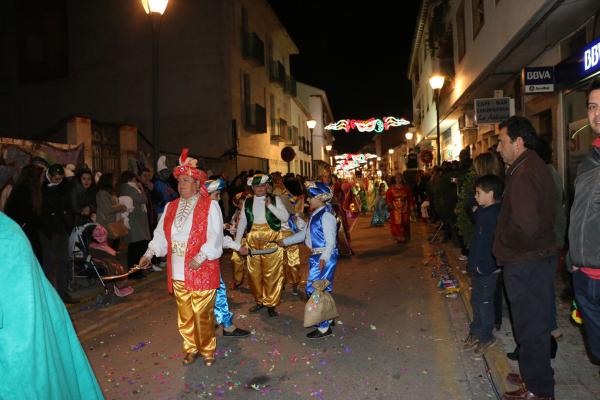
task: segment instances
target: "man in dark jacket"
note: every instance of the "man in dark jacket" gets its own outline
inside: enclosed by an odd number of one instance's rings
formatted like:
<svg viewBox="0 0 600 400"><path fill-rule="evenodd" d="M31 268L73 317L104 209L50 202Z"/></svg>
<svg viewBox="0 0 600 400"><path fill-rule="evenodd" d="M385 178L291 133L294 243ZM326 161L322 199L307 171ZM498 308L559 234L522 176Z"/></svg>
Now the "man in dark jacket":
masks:
<svg viewBox="0 0 600 400"><path fill-rule="evenodd" d="M583 326L586 332L587 344L594 361L600 362L600 296L600 247L597 242L600 235L600 204L598 200L600 195L600 79L596 78L591 84L588 90L587 106L589 123L592 130L598 137L593 141L591 153L579 164L575 186L575 196L571 211L569 234L569 259L573 276L573 282L576 301L584 321Z"/></svg>
<svg viewBox="0 0 600 400"><path fill-rule="evenodd" d="M68 250L68 238L73 226L70 201L69 188L64 178L65 174L62 165L54 164L47 169L44 183L42 187L42 207L40 241L42 246L43 260L43 268L48 278L55 286L58 293L65 303L73 303L78 302L68 294L68 285L71 278Z"/></svg>
<svg viewBox="0 0 600 400"><path fill-rule="evenodd" d="M519 349L519 367L524 384L519 390L504 393L502 398L506 400L527 399L554 399L554 374L550 363L551 347L551 318L553 285L557 262L557 246L554 229L556 191L552 176L544 162L533 150L537 142L537 134L528 119L518 116L514 116L500 124L498 150L507 166L506 185L500 214L498 218L494 241L494 252L498 265L504 265L504 280L513 318L513 328Z"/></svg>

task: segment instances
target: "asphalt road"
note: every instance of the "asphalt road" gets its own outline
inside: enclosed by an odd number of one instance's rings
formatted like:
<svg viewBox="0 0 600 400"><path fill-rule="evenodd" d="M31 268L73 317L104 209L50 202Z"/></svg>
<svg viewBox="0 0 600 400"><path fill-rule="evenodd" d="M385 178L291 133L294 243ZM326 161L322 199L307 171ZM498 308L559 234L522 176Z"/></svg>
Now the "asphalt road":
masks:
<svg viewBox="0 0 600 400"><path fill-rule="evenodd" d="M182 366L181 340L176 327L176 308L174 300L167 292L165 273L153 273L137 286L135 294L102 308L84 306L72 310L72 317L80 338L107 399L180 399L215 398L238 399L483 399L495 398L495 393L487 378L482 360L462 352L461 343L467 329L466 312L460 299L448 299L439 293L429 267L423 264L423 254L431 251L425 239L427 229L422 223L413 224L413 241L407 245L398 245L390 238L387 227L369 228L369 218L361 218L353 233L354 257L340 259L335 279L334 296L340 316L333 336L317 341L306 339L305 334L311 330L302 327L304 301L286 291L278 308L281 316L270 319L265 312L250 315L246 310L254 304L248 288L228 293L236 324L254 333L246 339L223 338L218 330L217 363L208 369L200 361L188 367ZM227 282L231 281L231 268L228 260L223 263L223 275ZM306 252L303 252L302 272L306 276Z"/></svg>

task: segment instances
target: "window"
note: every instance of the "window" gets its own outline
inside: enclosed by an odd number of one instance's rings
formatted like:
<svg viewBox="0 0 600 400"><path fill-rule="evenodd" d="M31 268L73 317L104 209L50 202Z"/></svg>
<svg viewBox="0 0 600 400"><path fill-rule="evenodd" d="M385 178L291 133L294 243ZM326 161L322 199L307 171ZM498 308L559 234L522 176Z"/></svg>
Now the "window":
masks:
<svg viewBox="0 0 600 400"><path fill-rule="evenodd" d="M484 15L484 0L472 0L472 14L473 36L474 40L482 28L485 22Z"/></svg>
<svg viewBox="0 0 600 400"><path fill-rule="evenodd" d="M242 97L245 105L247 106L251 104L251 79L249 74L245 73L243 75L243 92Z"/></svg>
<svg viewBox="0 0 600 400"><path fill-rule="evenodd" d="M461 61L466 51L465 25L464 0L460 4L456 14L456 26L458 50L458 61Z"/></svg>

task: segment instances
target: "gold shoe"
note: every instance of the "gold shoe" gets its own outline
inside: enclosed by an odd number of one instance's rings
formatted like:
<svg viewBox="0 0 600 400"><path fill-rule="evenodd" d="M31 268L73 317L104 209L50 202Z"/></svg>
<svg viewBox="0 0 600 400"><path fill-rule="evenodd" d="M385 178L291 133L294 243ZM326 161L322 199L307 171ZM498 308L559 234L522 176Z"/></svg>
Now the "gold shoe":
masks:
<svg viewBox="0 0 600 400"><path fill-rule="evenodd" d="M196 358L198 357L198 353L187 353L184 358L182 362L183 366L187 366L195 362Z"/></svg>
<svg viewBox="0 0 600 400"><path fill-rule="evenodd" d="M213 358L205 358L204 360L204 364L207 368L208 367L212 366L215 362L216 360Z"/></svg>

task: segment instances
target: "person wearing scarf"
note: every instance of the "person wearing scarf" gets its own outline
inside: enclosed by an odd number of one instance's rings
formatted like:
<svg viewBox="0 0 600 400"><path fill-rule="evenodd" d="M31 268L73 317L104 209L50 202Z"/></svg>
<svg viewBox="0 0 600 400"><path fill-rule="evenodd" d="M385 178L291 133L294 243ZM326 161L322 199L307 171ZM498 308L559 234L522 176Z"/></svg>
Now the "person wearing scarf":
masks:
<svg viewBox="0 0 600 400"><path fill-rule="evenodd" d="M332 292L334 277L338 259L336 218L330 204L333 194L329 186L321 182L306 182L310 205L312 212L307 226L295 234L277 242L281 246L287 246L303 242L311 251L306 289L307 298L311 296L314 291L312 283L317 280L328 280L329 284L325 291ZM331 320L324 320L314 330L306 335L310 339L318 339L332 335Z"/></svg>
<svg viewBox="0 0 600 400"><path fill-rule="evenodd" d="M245 233L248 247L242 247L239 252L242 256L248 254L248 248L257 250L274 249L271 254L258 254L248 256L248 268L250 287L254 297L256 305L249 309L249 313L255 313L267 306L269 316L275 318L278 314L275 307L279 304L283 287L283 249L278 247L276 242L281 239L281 225L289 220L289 214L280 198L267 193L267 186L271 181L270 176L265 174L256 174L247 181L248 186L252 186L254 196L249 197L245 200L239 223L235 241L239 246Z"/></svg>
<svg viewBox="0 0 600 400"><path fill-rule="evenodd" d="M197 160L187 157L188 149L184 149L179 160L180 165L175 168L173 174L178 182L178 190L181 197L168 203L145 253L138 263L142 268L150 265L153 256L160 257L167 256L167 282L169 292L174 293L178 310L178 327L183 340L183 365L191 365L200 354L206 366L212 366L215 361L216 338L214 309L217 290L220 284L219 259L222 255L223 239L223 223L221 211L217 202L211 199L204 185L208 175L196 167Z"/></svg>

